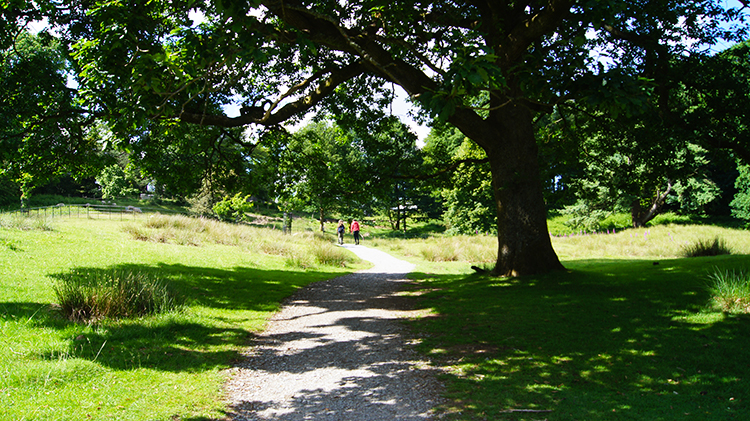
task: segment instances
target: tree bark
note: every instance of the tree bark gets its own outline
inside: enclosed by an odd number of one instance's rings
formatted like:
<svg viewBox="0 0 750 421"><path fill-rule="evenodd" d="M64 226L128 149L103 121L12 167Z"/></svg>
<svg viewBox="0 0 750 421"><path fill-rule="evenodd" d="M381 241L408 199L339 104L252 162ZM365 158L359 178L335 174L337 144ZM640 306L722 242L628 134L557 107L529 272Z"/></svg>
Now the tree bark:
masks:
<svg viewBox="0 0 750 421"><path fill-rule="evenodd" d="M639 228L643 227L659 213L672 189L672 184L670 180L667 180L667 187L664 192L657 190L649 210L644 212L640 204L640 200L636 199L631 204L631 208L632 226L635 228Z"/></svg>
<svg viewBox="0 0 750 421"><path fill-rule="evenodd" d="M522 276L564 269L552 246L547 226L546 207L543 197L543 189L540 177L538 158L538 151L533 131L531 110L518 103L512 103L496 110L480 131L475 124L469 129L472 139L485 149L490 163L493 187L497 209L498 255L493 274L500 276ZM461 128L461 121L456 119L454 124Z"/></svg>

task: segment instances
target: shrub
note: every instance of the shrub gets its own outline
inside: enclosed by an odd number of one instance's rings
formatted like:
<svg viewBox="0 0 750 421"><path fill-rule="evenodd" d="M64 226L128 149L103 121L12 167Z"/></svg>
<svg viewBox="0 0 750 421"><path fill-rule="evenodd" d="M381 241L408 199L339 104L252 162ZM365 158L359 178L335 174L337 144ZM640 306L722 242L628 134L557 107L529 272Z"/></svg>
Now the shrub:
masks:
<svg viewBox="0 0 750 421"><path fill-rule="evenodd" d="M238 222L248 220L247 214L252 208L254 204L250 200L250 195L244 196L244 197L239 193L232 197L226 196L223 200L217 203L213 207L213 211L221 220Z"/></svg>
<svg viewBox="0 0 750 421"><path fill-rule="evenodd" d="M319 264L331 266L346 266L346 263L351 261L350 255L343 249L327 242L318 241L312 246L311 253Z"/></svg>
<svg viewBox="0 0 750 421"><path fill-rule="evenodd" d="M709 277L710 282L708 289L711 296L713 306L722 311L730 313L750 313L750 275L743 271L726 270L716 269Z"/></svg>
<svg viewBox="0 0 750 421"><path fill-rule="evenodd" d="M717 237L712 240L700 240L693 244L683 246L683 256L688 257L715 256L731 254L731 250L727 246L724 240Z"/></svg>
<svg viewBox="0 0 750 421"><path fill-rule="evenodd" d="M295 252L291 252L285 256L285 265L291 268L308 269L313 265L311 265L307 254L294 251Z"/></svg>
<svg viewBox="0 0 750 421"><path fill-rule="evenodd" d="M171 311L179 307L179 300L166 283L145 273L116 270L104 270L84 273L76 272L60 275L59 280L53 288L58 301L58 308L64 317L73 321L89 322L108 318L112 319L134 317Z"/></svg>

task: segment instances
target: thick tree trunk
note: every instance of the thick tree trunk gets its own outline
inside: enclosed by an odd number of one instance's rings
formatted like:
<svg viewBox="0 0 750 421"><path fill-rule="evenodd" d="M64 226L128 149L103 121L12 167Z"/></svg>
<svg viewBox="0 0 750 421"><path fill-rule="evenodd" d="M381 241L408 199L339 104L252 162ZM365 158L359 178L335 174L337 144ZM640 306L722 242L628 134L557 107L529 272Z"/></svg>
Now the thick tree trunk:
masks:
<svg viewBox="0 0 750 421"><path fill-rule="evenodd" d="M489 158L492 175L493 188L497 207L498 254L495 268L493 274L503 276L521 276L564 269L553 249L547 227L546 212L539 169L538 152L533 130L531 113L524 105L508 104L498 111L492 118L493 123L488 124L483 131L473 130L471 138L484 148Z"/></svg>

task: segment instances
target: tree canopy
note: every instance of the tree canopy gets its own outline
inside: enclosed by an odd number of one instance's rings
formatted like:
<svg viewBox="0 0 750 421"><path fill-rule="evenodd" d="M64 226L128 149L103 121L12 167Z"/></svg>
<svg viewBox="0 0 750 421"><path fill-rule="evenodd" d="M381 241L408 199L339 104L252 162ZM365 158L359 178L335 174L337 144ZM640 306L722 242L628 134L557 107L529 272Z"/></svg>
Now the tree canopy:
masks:
<svg viewBox="0 0 750 421"><path fill-rule="evenodd" d="M723 0L605 1L550 0L542 1L358 1L352 2L287 0L205 1L127 0L94 3L80 0L62 0L54 2L15 0L0 20L5 27L46 16L71 47L79 80L79 95L90 115L106 115L115 133L125 138L153 120L176 119L189 123L224 127L257 126L269 128L314 110L338 109L358 118L392 100L390 85L400 85L426 117L447 121L484 150L489 163L497 217L498 252L495 274L518 275L562 269L548 237L534 119L561 107L584 103L615 116L649 105L665 119L672 95L686 69L674 70L674 57L705 57L708 47L722 39L737 40L745 36L745 28L726 24L743 16L741 10L725 9ZM222 112L223 104L240 103L242 114L232 117ZM745 154L749 144L739 142L725 145Z"/></svg>

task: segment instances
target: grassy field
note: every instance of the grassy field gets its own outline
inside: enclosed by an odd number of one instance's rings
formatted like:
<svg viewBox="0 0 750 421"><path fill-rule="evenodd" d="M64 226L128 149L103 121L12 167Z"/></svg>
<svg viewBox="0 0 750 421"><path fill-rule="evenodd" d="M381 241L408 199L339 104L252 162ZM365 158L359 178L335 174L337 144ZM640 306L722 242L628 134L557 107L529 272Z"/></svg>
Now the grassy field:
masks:
<svg viewBox="0 0 750 421"><path fill-rule="evenodd" d="M450 403L441 408L450 418L464 420L592 420L750 419L750 318L743 314L727 314L713 308L708 286L710 275L720 269L750 269L750 237L746 231L708 226L668 225L594 235L582 233L553 237L553 244L568 271L518 279L499 279L474 274L471 265L489 265L494 259L496 240L493 236L392 238L366 226L364 243L418 264L410 294L426 316L408 322L424 337L419 347L443 371ZM258 331L284 298L303 285L366 267L332 246L333 235L311 234L318 226L312 221L295 222L294 236L283 236L276 230L242 227L198 219L143 217L134 220L70 219L0 223L0 419L27 420L209 420L223 417L222 371L239 357L253 332ZM169 282L186 303L178 311L128 320L75 323L63 319L54 309L53 285L73 273L96 273L105 269L146 273ZM683 258L689 245L721 237L733 254L713 257Z"/></svg>
<svg viewBox="0 0 750 421"><path fill-rule="evenodd" d="M424 336L419 349L433 358L434 364L442 368L452 402L443 408L453 419L470 420L694 420L750 419L750 318L747 314L729 315L712 308L707 286L709 275L719 268L744 270L750 267L750 235L745 231L708 227L670 225L610 234L582 235L554 238L553 243L568 271L518 279L501 279L466 273L466 261L420 262L419 249L444 240L428 239L410 249L400 242L383 243L383 247L419 263L414 278L419 280L412 293L430 316L410 322ZM718 237L723 238L734 254L714 257L681 258L684 247L698 240Z"/></svg>
<svg viewBox="0 0 750 421"><path fill-rule="evenodd" d="M283 237L279 231L245 228L202 220L142 216L136 221L69 219L36 222L0 221L0 366L0 420L199 420L223 417L222 371L239 357L251 334L261 329L282 300L303 285L367 267L332 245L333 240L310 234ZM179 311L129 320L74 323L61 318L54 310L53 285L65 275L75 272L91 273L103 270L117 270L149 273L169 282L186 303Z"/></svg>

